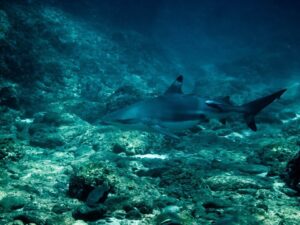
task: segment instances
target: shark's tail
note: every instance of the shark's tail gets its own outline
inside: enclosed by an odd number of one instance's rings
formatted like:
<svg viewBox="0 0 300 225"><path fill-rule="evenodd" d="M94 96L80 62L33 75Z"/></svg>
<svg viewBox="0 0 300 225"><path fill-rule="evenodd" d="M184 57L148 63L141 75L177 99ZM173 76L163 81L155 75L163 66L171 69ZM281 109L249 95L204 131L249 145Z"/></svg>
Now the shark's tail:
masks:
<svg viewBox="0 0 300 225"><path fill-rule="evenodd" d="M242 110L244 113L244 117L246 122L248 126L251 130L256 131L257 129L255 121L255 116L267 106L273 102L275 100L280 98L281 96L287 89L283 89L281 90L276 92L272 94L255 100L245 104L241 106Z"/></svg>

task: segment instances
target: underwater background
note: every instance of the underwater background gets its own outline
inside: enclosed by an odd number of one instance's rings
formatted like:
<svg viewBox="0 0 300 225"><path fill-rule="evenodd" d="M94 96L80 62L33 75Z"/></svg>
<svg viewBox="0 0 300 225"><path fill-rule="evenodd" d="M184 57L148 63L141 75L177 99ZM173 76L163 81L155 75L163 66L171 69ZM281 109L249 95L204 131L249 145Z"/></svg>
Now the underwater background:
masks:
<svg viewBox="0 0 300 225"><path fill-rule="evenodd" d="M0 0L0 225L45 225L96 225L100 224L119 225L203 225L209 224L224 225L300 225L300 12L300 1L264 0L260 1L220 0L76 0ZM173 140L159 133L125 130L101 124L101 119L108 113L137 101L161 95L179 74L184 76L184 92L212 98L227 95L237 104L245 103L283 88L288 89L281 99L273 103L257 116L258 131L254 132L247 128L242 117L230 119L225 125L214 119L179 133L179 140Z"/></svg>

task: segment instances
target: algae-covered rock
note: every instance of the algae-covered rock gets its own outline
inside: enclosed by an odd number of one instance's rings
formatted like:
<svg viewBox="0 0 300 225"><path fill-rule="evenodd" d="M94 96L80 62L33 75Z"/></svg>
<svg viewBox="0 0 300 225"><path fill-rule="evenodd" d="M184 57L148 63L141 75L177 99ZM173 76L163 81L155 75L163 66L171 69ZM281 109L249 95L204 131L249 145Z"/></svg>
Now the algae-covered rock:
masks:
<svg viewBox="0 0 300 225"><path fill-rule="evenodd" d="M253 162L256 158L260 164L269 166L270 168L268 175L272 176L276 175L280 175L285 170L286 162L290 160L296 153L298 148L297 143L297 139L294 138L284 139L280 137L275 140L271 138L262 139L260 145L262 146L254 152L252 154L256 155L255 156L251 155L248 159L249 162Z"/></svg>
<svg viewBox="0 0 300 225"><path fill-rule="evenodd" d="M4 212L8 212L13 210L17 210L18 209L23 208L28 201L28 200L24 198L21 196L8 196L4 198L0 201L0 211Z"/></svg>
<svg viewBox="0 0 300 225"><path fill-rule="evenodd" d="M24 154L25 148L26 148L23 144L19 143L11 138L1 138L0 141L0 160L9 161L16 161L20 159Z"/></svg>
<svg viewBox="0 0 300 225"><path fill-rule="evenodd" d="M59 134L46 131L45 132L41 131L43 132L36 132L32 137L31 135L30 144L31 146L45 148L50 148L50 149L62 146L64 143L63 139L62 138Z"/></svg>
<svg viewBox="0 0 300 225"><path fill-rule="evenodd" d="M283 128L283 132L285 136L289 137L294 136L299 137L300 135L300 119L292 119L291 121L285 124L284 124Z"/></svg>
<svg viewBox="0 0 300 225"><path fill-rule="evenodd" d="M91 191L92 191L98 186L105 184L113 189L115 183L118 178L118 174L116 169L111 165L104 163L91 163L91 164L77 168L75 173L71 176L70 181L68 193L71 197L76 198L80 200L86 200Z"/></svg>
<svg viewBox="0 0 300 225"><path fill-rule="evenodd" d="M123 209L126 213L126 218L136 219L141 217L141 215L152 213L154 200L159 198L160 194L155 189L151 189L149 185L131 175L127 172L117 168L112 164L107 162L105 163L93 163L77 168L70 180L69 189L68 193L70 197L77 198L89 204L90 206L89 197L95 194L97 198L100 197L98 203L90 205L96 207L103 205L110 209L111 212ZM103 185L108 185L108 192L102 192ZM100 192L96 191L97 187L101 187L101 197L99 194ZM108 194L108 196L102 197Z"/></svg>
<svg viewBox="0 0 300 225"><path fill-rule="evenodd" d="M63 146L65 143L64 137L61 133L59 128L63 126L69 126L74 123L74 117L67 113L62 113L51 111L47 112L39 113L34 114L34 119L32 125L31 123L28 130L30 137L30 145L37 147L46 148L54 148Z"/></svg>
<svg viewBox="0 0 300 225"><path fill-rule="evenodd" d="M264 187L263 185L254 178L247 176L226 175L218 175L211 177L206 180L207 185L213 190L216 191L216 190L221 191L234 191L240 189L259 189Z"/></svg>

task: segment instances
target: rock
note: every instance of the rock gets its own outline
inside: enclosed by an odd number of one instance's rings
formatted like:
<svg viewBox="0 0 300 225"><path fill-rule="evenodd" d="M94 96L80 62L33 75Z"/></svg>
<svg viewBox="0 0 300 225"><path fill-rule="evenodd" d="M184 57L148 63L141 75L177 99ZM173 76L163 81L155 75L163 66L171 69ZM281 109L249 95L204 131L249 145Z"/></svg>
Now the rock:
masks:
<svg viewBox="0 0 300 225"><path fill-rule="evenodd" d="M48 225L63 225L61 224L67 225L71 225L71 224L73 225L74 221L74 220L69 213L64 213L66 214L58 214L60 215L56 214L50 214L47 216L46 216L47 218L45 223L43 224ZM39 225L38 223L37 225Z"/></svg>
<svg viewBox="0 0 300 225"><path fill-rule="evenodd" d="M78 200L84 201L86 200L89 194L93 189L93 186L87 182L84 178L85 177L81 177L74 175L72 176L71 177L69 183L68 194L70 197L80 199Z"/></svg>
<svg viewBox="0 0 300 225"><path fill-rule="evenodd" d="M218 176L214 176L207 179L207 184L212 190L217 191L235 191L239 189L258 189L262 188L262 185L254 179L246 176L223 175L222 175L216 175Z"/></svg>
<svg viewBox="0 0 300 225"><path fill-rule="evenodd" d="M77 220L82 219L80 220L89 221L95 221L99 219L104 218L104 216L107 211L106 207L102 205L100 205L95 208L91 208L87 206L83 205L79 207L72 213L73 218Z"/></svg>
<svg viewBox="0 0 300 225"><path fill-rule="evenodd" d="M22 197L18 196L6 196L8 197L4 197L0 202L0 211L7 212L14 210L16 210L24 207L27 202L27 200Z"/></svg>
<svg viewBox="0 0 300 225"><path fill-rule="evenodd" d="M94 211L90 208L94 208L97 210L101 205L101 203L105 203L106 206L109 206L111 211L122 207L121 202L125 200L121 198L116 202L112 203L114 199L107 199L108 194L112 191L115 195L115 182L120 178L115 169L115 168L107 163L91 163L76 169L69 182L69 186L68 195L73 198L76 198L82 201L86 202L86 208L90 209L92 215ZM81 213L77 210L75 214L81 218L80 214L89 214L87 213ZM124 182L121 183L124 184Z"/></svg>
<svg viewBox="0 0 300 225"><path fill-rule="evenodd" d="M19 100L17 96L17 92L13 86L3 86L5 87L0 87L0 105L2 106L6 106L12 109L14 109L18 110L20 108L19 104Z"/></svg>
<svg viewBox="0 0 300 225"><path fill-rule="evenodd" d="M126 152L126 148L125 148L119 144L117 144L117 143L113 145L112 150L114 153L118 154L124 152Z"/></svg>
<svg viewBox="0 0 300 225"><path fill-rule="evenodd" d="M247 164L245 165L239 166L238 169L239 170L242 172L244 172L250 174L256 174L267 173L269 170L270 169L266 166L255 164Z"/></svg>
<svg viewBox="0 0 300 225"><path fill-rule="evenodd" d="M220 209L230 207L230 204L227 202L221 199L212 199L214 200L207 201L202 204L205 209L207 210L216 209Z"/></svg>
<svg viewBox="0 0 300 225"><path fill-rule="evenodd" d="M46 148L50 148L50 149L63 146L66 142L65 137L66 136L63 132L62 127L67 127L75 122L75 117L67 113L55 112L49 111L51 112L40 112L35 114L33 122L29 127L28 132L30 136L30 145L36 147Z"/></svg>
<svg viewBox="0 0 300 225"><path fill-rule="evenodd" d="M103 203L106 199L108 195L110 190L110 186L106 183L102 183L104 184L95 187L88 195L86 200L86 204L90 207L94 207L97 206L98 203Z"/></svg>
<svg viewBox="0 0 300 225"><path fill-rule="evenodd" d="M64 143L63 138L60 134L57 128L54 124L57 123L50 119L46 122L41 118L45 118L43 117L35 120L30 126L28 130L30 137L30 145L35 147L48 148L54 148L62 146ZM39 122L37 121L42 121L41 120L45 122Z"/></svg>
<svg viewBox="0 0 300 225"><path fill-rule="evenodd" d="M24 153L25 146L22 145L11 138L0 138L0 160L11 161L16 161L23 157Z"/></svg>
<svg viewBox="0 0 300 225"><path fill-rule="evenodd" d="M300 193L300 150L287 164L285 172L281 175L281 176L288 186L293 189Z"/></svg>
<svg viewBox="0 0 300 225"><path fill-rule="evenodd" d="M30 145L34 147L48 148L51 149L58 147L60 147L64 145L64 142L62 138L58 133L54 133L50 132L49 133L45 131L46 132L36 132L30 139Z"/></svg>

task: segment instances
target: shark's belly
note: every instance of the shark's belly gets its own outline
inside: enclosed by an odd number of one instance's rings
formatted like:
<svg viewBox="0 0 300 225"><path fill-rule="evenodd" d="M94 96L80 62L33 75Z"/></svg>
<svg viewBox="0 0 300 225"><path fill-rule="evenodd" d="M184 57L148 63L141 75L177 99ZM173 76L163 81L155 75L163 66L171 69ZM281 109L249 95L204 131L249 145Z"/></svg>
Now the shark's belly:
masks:
<svg viewBox="0 0 300 225"><path fill-rule="evenodd" d="M200 122L197 120L189 120L191 121L186 121L170 122L164 122L160 125L162 125L162 127L169 129L171 131L176 131L188 129L193 127L197 125Z"/></svg>

